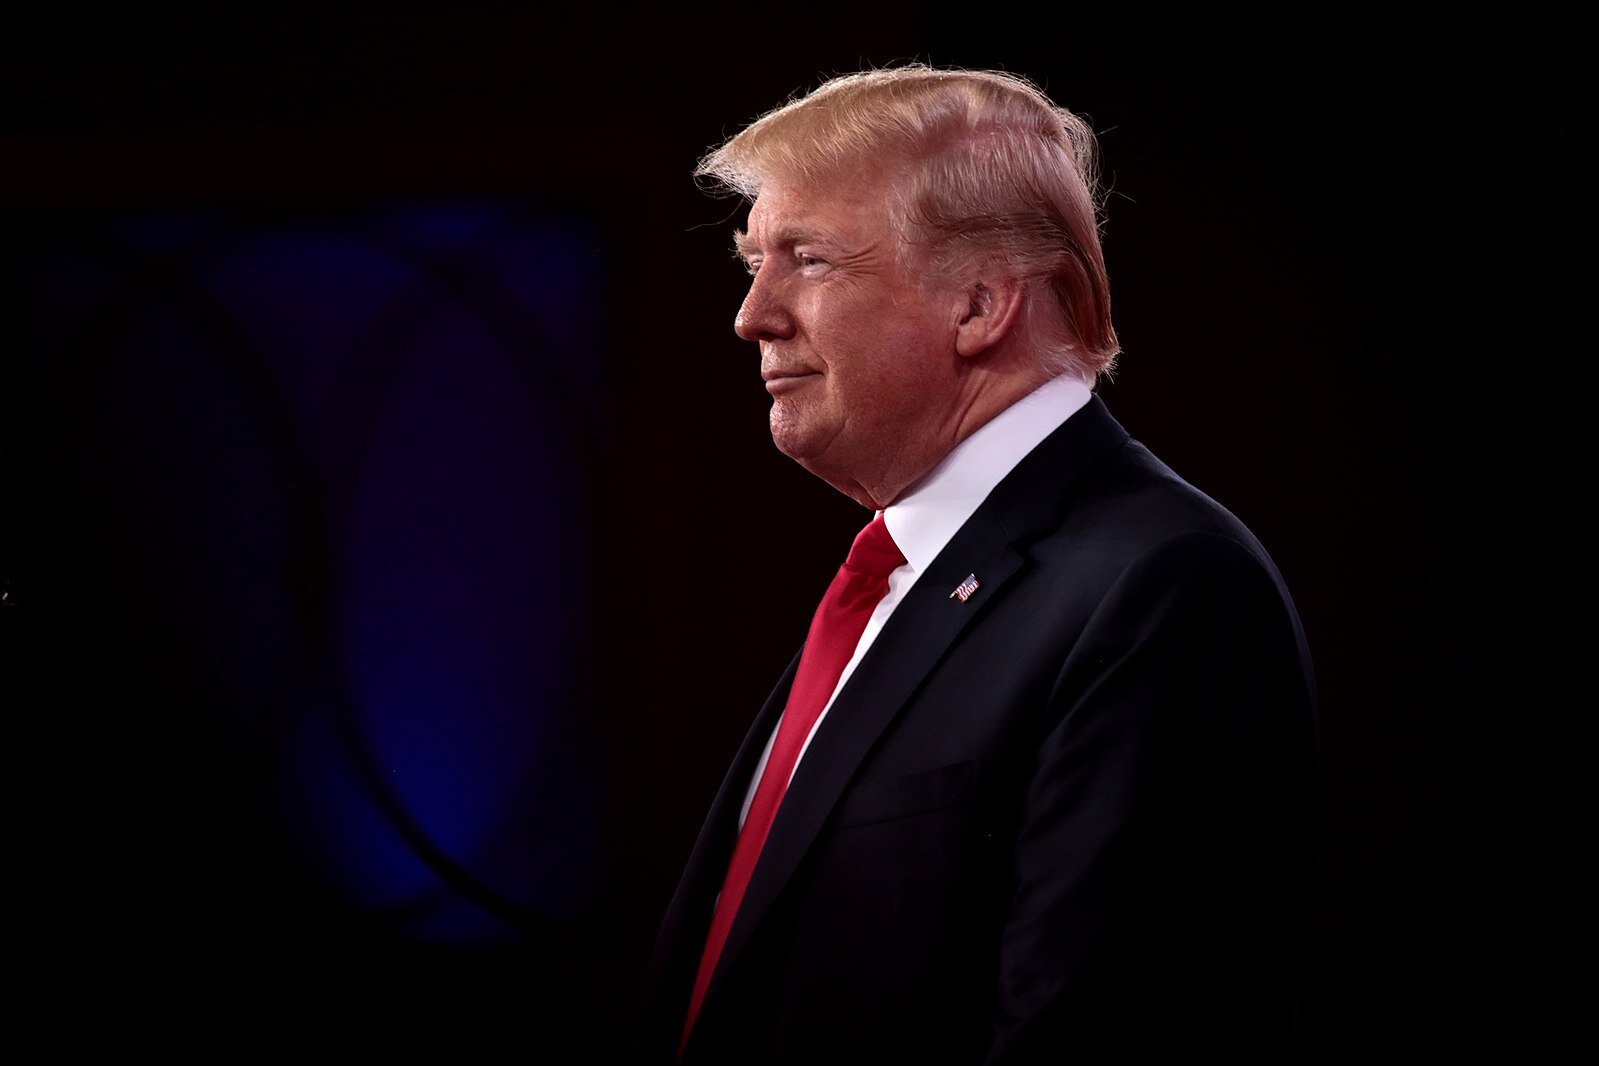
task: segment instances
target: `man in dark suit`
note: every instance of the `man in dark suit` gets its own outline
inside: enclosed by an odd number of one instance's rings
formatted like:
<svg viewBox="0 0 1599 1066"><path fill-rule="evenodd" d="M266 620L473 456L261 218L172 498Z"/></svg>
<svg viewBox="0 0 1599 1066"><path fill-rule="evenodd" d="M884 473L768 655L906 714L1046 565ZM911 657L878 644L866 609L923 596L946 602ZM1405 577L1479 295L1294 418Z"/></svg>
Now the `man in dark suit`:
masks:
<svg viewBox="0 0 1599 1066"><path fill-rule="evenodd" d="M876 513L819 608L805 647L763 708L721 788L664 922L648 981L640 1046L646 1061L696 1063L1076 1063L1200 1049L1252 1060L1286 1054L1307 915L1314 716L1308 659L1295 610L1268 555L1240 523L1129 438L1089 389L1117 353L1098 238L1090 133L1026 82L1004 75L907 68L843 77L759 120L709 156L700 169L754 200L739 246L753 279L735 328L759 346L778 448Z"/></svg>

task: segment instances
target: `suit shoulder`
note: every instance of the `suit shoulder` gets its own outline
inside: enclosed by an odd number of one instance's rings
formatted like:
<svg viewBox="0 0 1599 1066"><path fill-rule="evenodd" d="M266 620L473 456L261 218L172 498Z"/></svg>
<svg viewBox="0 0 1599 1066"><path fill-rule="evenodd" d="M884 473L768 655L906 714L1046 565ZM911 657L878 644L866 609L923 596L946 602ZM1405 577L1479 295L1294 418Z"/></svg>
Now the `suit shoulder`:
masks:
<svg viewBox="0 0 1599 1066"><path fill-rule="evenodd" d="M1186 554L1200 553L1217 558L1227 553L1220 545L1230 543L1275 573L1266 551L1245 525L1223 505L1190 484L1135 440L1129 439L1120 447L1105 453L1070 489L1063 529L1076 536L1114 539L1133 558L1162 547L1163 552Z"/></svg>

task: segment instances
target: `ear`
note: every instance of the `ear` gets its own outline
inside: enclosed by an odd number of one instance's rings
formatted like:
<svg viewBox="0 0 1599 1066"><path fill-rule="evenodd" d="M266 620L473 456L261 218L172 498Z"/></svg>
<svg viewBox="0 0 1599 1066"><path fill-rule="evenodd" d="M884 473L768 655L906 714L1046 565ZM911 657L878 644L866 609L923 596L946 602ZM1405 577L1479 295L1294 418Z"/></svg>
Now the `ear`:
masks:
<svg viewBox="0 0 1599 1066"><path fill-rule="evenodd" d="M957 323L956 350L959 355L969 358L980 355L997 345L1014 327L1025 297L1026 287L1022 280L1014 277L986 277L974 281L966 290L967 304Z"/></svg>

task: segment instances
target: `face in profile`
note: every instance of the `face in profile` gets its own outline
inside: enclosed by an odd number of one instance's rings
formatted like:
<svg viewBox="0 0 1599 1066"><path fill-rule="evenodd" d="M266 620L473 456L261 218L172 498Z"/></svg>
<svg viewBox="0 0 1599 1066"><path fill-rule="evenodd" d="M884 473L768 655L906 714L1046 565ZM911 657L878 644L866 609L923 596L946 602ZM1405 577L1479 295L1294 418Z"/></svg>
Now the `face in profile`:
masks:
<svg viewBox="0 0 1599 1066"><path fill-rule="evenodd" d="M748 233L738 235L739 248L753 279L734 326L740 337L759 344L762 375L771 398L770 428L778 449L859 500L851 486L871 485L877 471L895 468L904 453L925 449L947 423L959 362L953 341L963 304L957 292L918 269L919 250L902 243L889 208L889 186L882 173L871 170L821 188L777 180L766 183L750 212Z"/></svg>

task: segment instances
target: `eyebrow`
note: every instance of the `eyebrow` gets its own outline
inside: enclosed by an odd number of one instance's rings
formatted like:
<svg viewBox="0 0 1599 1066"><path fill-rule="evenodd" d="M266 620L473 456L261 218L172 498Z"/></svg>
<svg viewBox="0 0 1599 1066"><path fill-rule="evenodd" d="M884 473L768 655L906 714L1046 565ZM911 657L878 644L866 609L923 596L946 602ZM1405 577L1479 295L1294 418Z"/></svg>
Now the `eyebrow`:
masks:
<svg viewBox="0 0 1599 1066"><path fill-rule="evenodd" d="M788 248L804 243L829 242L833 239L824 231L799 227L788 227L773 233L773 242L777 247ZM734 247L736 255L746 259L759 254L759 245L743 230L734 230Z"/></svg>

